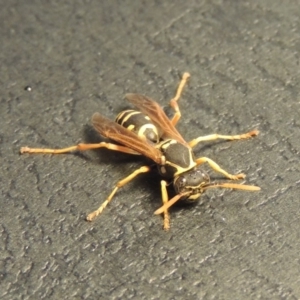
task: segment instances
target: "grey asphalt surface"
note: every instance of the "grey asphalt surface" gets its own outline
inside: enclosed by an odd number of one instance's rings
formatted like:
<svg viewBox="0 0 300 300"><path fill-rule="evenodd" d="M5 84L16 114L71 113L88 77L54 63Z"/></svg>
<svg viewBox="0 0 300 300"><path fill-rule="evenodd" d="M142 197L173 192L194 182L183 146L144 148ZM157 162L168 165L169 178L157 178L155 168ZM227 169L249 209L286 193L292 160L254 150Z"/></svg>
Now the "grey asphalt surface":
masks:
<svg viewBox="0 0 300 300"><path fill-rule="evenodd" d="M13 0L2 3L0 14L1 49L0 54L0 125L1 242L0 299L300 299L300 262L299 158L300 140L299 102L300 78L299 66L300 34L299 1L139 1L42 1L24 2ZM230 172L246 172L245 183L262 187L260 192L233 191L225 189L208 191L196 206L179 205L171 210L171 230L167 233L162 230L162 219L152 213L161 205L159 176L155 173L142 175L119 191L102 215L91 223L85 221L85 216L101 204L117 181L148 162L144 159L103 150L59 156L33 155L19 155L20 146L43 147L65 147L84 141L93 142L101 140L91 128L90 117L97 111L112 119L128 105L123 98L129 92L145 94L155 99L171 113L167 106L175 91L181 75L186 71L190 72L191 78L179 103L182 117L177 127L187 140L210 133L239 134L256 128L261 131L258 137L247 141L203 143L195 148L196 157L208 156ZM213 180L227 181L210 170Z"/></svg>

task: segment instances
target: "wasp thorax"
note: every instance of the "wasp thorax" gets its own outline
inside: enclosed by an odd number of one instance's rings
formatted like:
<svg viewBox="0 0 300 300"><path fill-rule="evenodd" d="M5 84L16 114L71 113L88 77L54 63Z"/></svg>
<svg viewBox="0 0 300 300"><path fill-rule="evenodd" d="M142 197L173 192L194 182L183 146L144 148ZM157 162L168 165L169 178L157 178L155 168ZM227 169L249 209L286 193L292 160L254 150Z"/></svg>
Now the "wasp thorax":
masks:
<svg viewBox="0 0 300 300"><path fill-rule="evenodd" d="M198 198L203 192L203 187L209 183L210 182L210 178L208 174L198 168L194 168L190 170L179 175L175 178L173 183L175 191L179 194L183 193L190 192L184 199L189 199L193 200Z"/></svg>

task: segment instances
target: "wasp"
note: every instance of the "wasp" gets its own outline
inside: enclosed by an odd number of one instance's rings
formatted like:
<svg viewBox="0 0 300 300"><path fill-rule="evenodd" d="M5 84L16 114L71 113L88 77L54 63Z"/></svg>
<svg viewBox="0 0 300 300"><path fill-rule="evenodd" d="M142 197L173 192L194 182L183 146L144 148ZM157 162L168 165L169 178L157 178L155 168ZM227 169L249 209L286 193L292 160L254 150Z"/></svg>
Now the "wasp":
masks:
<svg viewBox="0 0 300 300"><path fill-rule="evenodd" d="M95 130L101 135L117 143L104 142L89 144L81 143L70 147L59 149L47 149L23 147L19 151L23 153L61 154L76 151L84 151L93 149L104 148L134 155L142 155L152 160L162 178L161 183L162 206L153 213L156 214L163 214L163 226L166 231L170 228L170 218L168 210L175 203L180 200L196 201L208 188L226 188L253 191L261 190L256 186L226 182L220 183L211 181L209 175L201 168L205 162L216 172L231 180L245 179L245 173L231 174L221 168L218 164L208 157L195 158L193 149L198 143L220 139L225 140L236 140L247 139L258 135L259 131L255 130L240 135L228 135L212 134L195 138L187 143L175 127L181 117L181 113L178 104L184 87L190 77L190 73L184 73L177 89L175 96L169 103L175 114L170 120L157 102L141 94L128 94L124 97L138 109L136 110L127 110L120 113L114 122L97 112L92 117L92 124ZM139 168L117 183L107 198L99 208L87 215L86 219L91 222L103 211L110 202L119 188L124 186L140 174L149 172L153 169L153 165L146 165ZM167 187L172 181L176 194L171 200L168 196Z"/></svg>

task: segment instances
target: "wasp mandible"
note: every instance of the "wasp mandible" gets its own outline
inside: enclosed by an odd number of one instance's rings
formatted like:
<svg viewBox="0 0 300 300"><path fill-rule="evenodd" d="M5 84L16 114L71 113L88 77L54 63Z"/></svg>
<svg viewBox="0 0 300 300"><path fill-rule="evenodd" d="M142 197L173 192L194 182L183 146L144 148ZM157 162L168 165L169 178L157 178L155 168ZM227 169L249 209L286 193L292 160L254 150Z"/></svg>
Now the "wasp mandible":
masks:
<svg viewBox="0 0 300 300"><path fill-rule="evenodd" d="M96 112L92 117L92 125L99 134L118 143L103 142L92 144L81 143L77 145L60 149L47 149L23 147L19 151L23 153L60 154L75 151L84 151L93 149L104 148L134 155L142 155L152 160L157 166L158 171L162 178L161 183L162 206L156 210L154 214L163 214L164 218L163 226L166 231L170 228L170 218L168 210L177 200L187 200L194 201L198 199L204 191L210 188L227 188L254 191L261 190L256 186L230 183L226 182L222 183L211 182L208 174L202 170L201 165L207 163L215 171L232 180L245 179L245 174L230 174L208 157L195 158L193 148L200 142L220 139L225 140L234 140L247 139L258 135L259 131L255 130L240 135L226 135L214 134L198 137L187 143L175 127L181 117L181 113L178 104L184 87L190 77L190 73L184 73L177 89L175 97L170 101L170 105L175 111L173 118L169 119L157 102L143 95L137 94L127 94L125 98L139 110L127 110L122 112L117 116L116 121L112 121ZM118 182L108 197L99 208L89 214L86 219L90 222L101 213L112 199L119 188L123 187L138 175L152 171L152 166L145 165L139 168ZM172 181L176 194L173 198L169 200L167 187Z"/></svg>

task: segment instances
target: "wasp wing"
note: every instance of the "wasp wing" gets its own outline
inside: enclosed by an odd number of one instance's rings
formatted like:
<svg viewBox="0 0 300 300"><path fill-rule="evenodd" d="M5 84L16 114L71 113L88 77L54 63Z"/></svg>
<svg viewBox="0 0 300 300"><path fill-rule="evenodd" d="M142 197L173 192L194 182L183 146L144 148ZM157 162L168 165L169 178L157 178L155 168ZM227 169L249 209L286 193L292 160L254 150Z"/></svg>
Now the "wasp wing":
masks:
<svg viewBox="0 0 300 300"><path fill-rule="evenodd" d="M111 139L139 153L151 159L158 164L161 164L162 153L157 149L141 139L134 133L130 131L118 124L110 120L98 113L95 113L92 117L92 123L94 128L103 136Z"/></svg>
<svg viewBox="0 0 300 300"><path fill-rule="evenodd" d="M169 138L174 139L183 144L187 144L186 142L166 115L158 103L151 99L143 95L137 94L126 94L126 99L131 103L137 107L141 112L150 117L151 121L162 130L162 138Z"/></svg>

